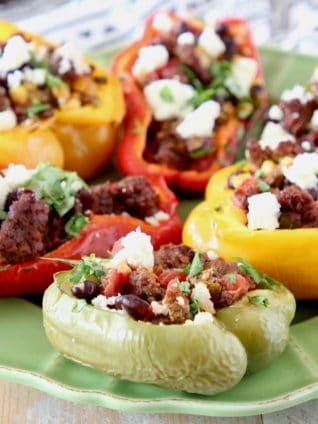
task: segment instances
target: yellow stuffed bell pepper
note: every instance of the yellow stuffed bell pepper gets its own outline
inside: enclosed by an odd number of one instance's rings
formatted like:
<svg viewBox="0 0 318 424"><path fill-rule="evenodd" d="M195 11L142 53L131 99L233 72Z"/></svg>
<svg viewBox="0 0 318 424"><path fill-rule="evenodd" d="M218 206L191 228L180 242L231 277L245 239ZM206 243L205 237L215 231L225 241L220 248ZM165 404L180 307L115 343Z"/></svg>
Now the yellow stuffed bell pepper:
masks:
<svg viewBox="0 0 318 424"><path fill-rule="evenodd" d="M228 188L228 179L230 175L238 171L250 171L250 165L238 164L225 168L215 174L211 179L206 190L206 199L191 212L185 224L183 232L183 242L199 250L211 251L227 260L231 260L235 257L241 257L260 271L268 274L285 284L294 294L297 299L318 299L318 265L317 258L318 228L277 229L273 230L248 230L246 212L234 205L232 201L234 190Z"/></svg>
<svg viewBox="0 0 318 424"><path fill-rule="evenodd" d="M124 114L124 105L122 93L118 80L93 63L83 58L69 45L58 47L49 43L38 36L20 32L18 27L0 20L0 71L5 77L3 85L0 84L0 165L4 166L9 163L21 163L33 169L39 162L50 162L57 166L76 171L84 178L92 178L110 160L115 142L117 130Z"/></svg>

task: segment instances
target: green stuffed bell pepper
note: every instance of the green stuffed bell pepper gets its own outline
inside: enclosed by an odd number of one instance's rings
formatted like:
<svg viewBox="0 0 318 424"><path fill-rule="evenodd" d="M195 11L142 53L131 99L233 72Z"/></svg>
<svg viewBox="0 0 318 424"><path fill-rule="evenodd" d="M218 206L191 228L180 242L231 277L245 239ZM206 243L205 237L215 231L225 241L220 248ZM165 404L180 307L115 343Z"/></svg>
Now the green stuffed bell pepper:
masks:
<svg viewBox="0 0 318 424"><path fill-rule="evenodd" d="M98 369L116 378L157 385L187 392L211 395L230 389L242 379L246 372L253 371L266 365L283 351L288 341L289 325L295 313L295 301L291 293L280 284L265 275L260 275L248 264L241 260L231 263L219 258L209 258L206 253L199 253L184 245L164 245L154 253L149 236L137 229L115 243L109 259L101 259L91 255L73 263L74 269L56 274L54 282L45 293L43 303L44 325L49 340L63 355L82 364Z"/></svg>

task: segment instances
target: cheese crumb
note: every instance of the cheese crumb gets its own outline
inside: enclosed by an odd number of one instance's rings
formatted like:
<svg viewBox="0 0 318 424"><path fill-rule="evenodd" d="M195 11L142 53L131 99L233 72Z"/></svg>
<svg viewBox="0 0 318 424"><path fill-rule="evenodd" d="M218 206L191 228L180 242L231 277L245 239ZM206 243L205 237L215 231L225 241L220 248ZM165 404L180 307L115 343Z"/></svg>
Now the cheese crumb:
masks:
<svg viewBox="0 0 318 424"><path fill-rule="evenodd" d="M108 306L112 306L115 305L116 299L116 298L120 296L121 295L115 296L107 297L101 294L96 297L92 299L91 303L96 307L102 309L108 309Z"/></svg>
<svg viewBox="0 0 318 424"><path fill-rule="evenodd" d="M180 124L176 127L176 131L182 138L199 137L211 137L212 135L215 124L215 120L219 117L220 113L220 104L215 101L211 100L203 103L196 109L188 114Z"/></svg>
<svg viewBox="0 0 318 424"><path fill-rule="evenodd" d="M162 79L149 83L144 89L146 100L149 105L156 120L161 121L177 118L182 118L184 117L193 110L193 106L187 103L195 94L195 90L191 85L182 83L174 79ZM163 90L168 90L170 97L168 101L162 96Z"/></svg>
<svg viewBox="0 0 318 424"><path fill-rule="evenodd" d="M269 119L277 121L281 121L283 119L284 115L282 109L277 105L272 105L269 110L268 113L268 115Z"/></svg>
<svg viewBox="0 0 318 424"><path fill-rule="evenodd" d="M38 86L44 85L46 81L47 72L45 69L39 68L32 69L28 67L27 66L24 70L23 75L23 79L26 81L30 82L35 85Z"/></svg>
<svg viewBox="0 0 318 424"><path fill-rule="evenodd" d="M214 320L213 314L212 316L211 313L207 312L199 312L199 313L195 315L194 320L194 324L199 324L209 322L213 322Z"/></svg>
<svg viewBox="0 0 318 424"><path fill-rule="evenodd" d="M291 134L286 131L279 123L268 122L265 127L261 135L259 143L262 149L268 147L273 150L275 150L281 142L290 141L295 142L295 137Z"/></svg>
<svg viewBox="0 0 318 424"><path fill-rule="evenodd" d="M6 44L0 57L0 73L5 74L11 71L15 70L19 68L30 60L30 49L29 44L25 41L23 37L19 35L15 35L8 39Z"/></svg>
<svg viewBox="0 0 318 424"><path fill-rule="evenodd" d="M5 205L6 200L9 193L11 191L9 186L7 182L3 176L0 176L0 210L3 210Z"/></svg>
<svg viewBox="0 0 318 424"><path fill-rule="evenodd" d="M166 213L160 210L161 211L158 211L152 216L145 217L145 221L150 224L154 226L158 226L160 223L161 222L166 221L169 219L169 215Z"/></svg>
<svg viewBox="0 0 318 424"><path fill-rule="evenodd" d="M212 58L216 58L221 55L225 52L226 48L225 44L215 31L213 27L207 25L201 33L198 39L198 44L203 50L206 54Z"/></svg>
<svg viewBox="0 0 318 424"><path fill-rule="evenodd" d="M10 191L13 191L20 187L28 180L29 180L35 171L35 170L31 169L33 170L28 169L23 165L18 165L10 163L6 171L5 175L5 179L10 189Z"/></svg>
<svg viewBox="0 0 318 424"><path fill-rule="evenodd" d="M154 264L154 258L153 247L151 243L151 237L141 231L139 226L136 230L129 233L124 237L120 238L122 247L114 256L110 262L110 266L113 268L117 268L124 263L126 263L131 266L136 267L140 266L147 268L152 268Z"/></svg>
<svg viewBox="0 0 318 424"><path fill-rule="evenodd" d="M230 89L233 94L239 98L249 95L251 87L256 77L258 67L257 63L254 59L246 57L236 57L232 63L231 72L230 76L226 79L226 84Z"/></svg>
<svg viewBox="0 0 318 424"><path fill-rule="evenodd" d="M155 16L152 23L153 28L160 32L169 32L173 27L173 21L168 14L163 12L160 12L155 15Z"/></svg>
<svg viewBox="0 0 318 424"><path fill-rule="evenodd" d="M191 298L196 299L199 303L201 311L202 310L211 313L209 314L214 314L215 312L214 305L211 299L211 297L210 293L206 284L200 282L195 284L194 288L192 289Z"/></svg>
<svg viewBox="0 0 318 424"><path fill-rule="evenodd" d="M298 185L301 189L308 189L317 187L318 183L318 177L317 179L318 169L318 153L302 153L295 157L291 166L283 168L283 173L286 178L291 182Z"/></svg>
<svg viewBox="0 0 318 424"><path fill-rule="evenodd" d="M318 109L314 111L310 122L310 127L314 129L318 129Z"/></svg>
<svg viewBox="0 0 318 424"><path fill-rule="evenodd" d="M195 43L195 37L193 33L189 31L188 31L180 34L177 38L177 44L180 45L194 45Z"/></svg>
<svg viewBox="0 0 318 424"><path fill-rule="evenodd" d="M138 78L166 65L169 59L169 53L166 47L162 45L151 45L142 48L139 50L138 57L132 68L132 74Z"/></svg>
<svg viewBox="0 0 318 424"><path fill-rule="evenodd" d="M150 306L152 310L155 315L168 315L168 309L167 305L165 305L156 301L152 301Z"/></svg>
<svg viewBox="0 0 318 424"><path fill-rule="evenodd" d="M15 114L12 109L6 109L8 110L1 111L0 114L0 132L3 131L5 131L13 129L17 124L17 118Z"/></svg>
<svg viewBox="0 0 318 424"><path fill-rule="evenodd" d="M64 74L70 71L73 67L76 74L80 75L81 74L88 73L90 70L90 66L84 62L82 55L70 41L60 47L55 51L54 55L61 58L58 70L59 74Z"/></svg>
<svg viewBox="0 0 318 424"><path fill-rule="evenodd" d="M260 229L273 230L279 227L280 205L275 195L269 192L258 194L248 197L248 212L247 216L248 222L248 228L251 230L256 230Z"/></svg>
<svg viewBox="0 0 318 424"><path fill-rule="evenodd" d="M283 92L281 96L281 100L288 102L294 100L298 100L303 104L305 104L313 99L313 94L310 92L306 91L304 87L300 85L296 85L292 88L284 91Z"/></svg>

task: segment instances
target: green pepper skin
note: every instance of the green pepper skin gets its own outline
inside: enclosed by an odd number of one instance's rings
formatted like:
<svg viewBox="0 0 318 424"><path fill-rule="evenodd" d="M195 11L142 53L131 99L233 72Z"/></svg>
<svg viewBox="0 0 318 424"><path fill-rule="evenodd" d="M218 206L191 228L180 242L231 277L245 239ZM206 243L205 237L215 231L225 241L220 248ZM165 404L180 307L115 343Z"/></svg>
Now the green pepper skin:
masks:
<svg viewBox="0 0 318 424"><path fill-rule="evenodd" d="M281 354L287 345L289 334L289 326L295 314L296 304L293 295L283 286L279 284L271 289L259 289L251 291L229 307L221 309L217 312L216 316L225 326L229 331L234 333L239 338L246 350L248 358L248 363L247 372L253 372L265 366ZM263 296L268 299L268 306L252 304L247 297Z"/></svg>
<svg viewBox="0 0 318 424"><path fill-rule="evenodd" d="M227 390L237 384L246 372L247 360L246 352L238 338L215 319L180 325L157 325L134 320L121 311L102 310L86 304L79 312L72 311L78 299L63 292L56 281L46 290L43 301L44 327L49 341L65 356L82 364L93 367L117 378L146 383L150 383L169 388L195 393L210 395ZM57 273L55 281L65 280L68 272Z"/></svg>

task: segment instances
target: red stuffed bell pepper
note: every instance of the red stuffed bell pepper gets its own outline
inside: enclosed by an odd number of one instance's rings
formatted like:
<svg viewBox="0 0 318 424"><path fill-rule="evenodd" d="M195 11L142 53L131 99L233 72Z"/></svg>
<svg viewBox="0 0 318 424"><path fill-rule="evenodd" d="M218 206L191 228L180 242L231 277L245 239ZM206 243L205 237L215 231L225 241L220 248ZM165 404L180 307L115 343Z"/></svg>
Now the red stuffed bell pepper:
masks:
<svg viewBox="0 0 318 424"><path fill-rule="evenodd" d="M242 130L246 129L250 118L261 106L267 103L258 56L247 24L244 20L235 18L219 21L215 27L209 26L203 27L200 22L179 17L171 13L159 13L148 19L142 39L136 42L118 54L112 64L113 71L122 81L127 111L124 123L124 132L118 148L118 166L127 175L162 175L171 187L195 193L199 193L203 191L211 175L223 166L233 162Z"/></svg>
<svg viewBox="0 0 318 424"><path fill-rule="evenodd" d="M176 210L177 200L162 178L154 176L142 177L127 177L117 182L100 184L89 188L76 174L60 170L48 164L41 164L32 174L23 167L10 165L4 176L0 176L0 296L7 296L41 292L51 283L54 272L70 268L63 263L47 259L54 258L77 259L92 252L105 258L116 240L138 227L144 232L150 235L155 248L170 242L176 243L180 242L182 224ZM3 196L6 189L7 195Z"/></svg>

